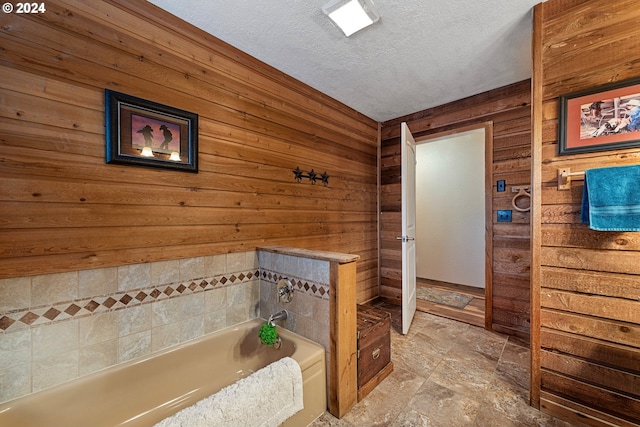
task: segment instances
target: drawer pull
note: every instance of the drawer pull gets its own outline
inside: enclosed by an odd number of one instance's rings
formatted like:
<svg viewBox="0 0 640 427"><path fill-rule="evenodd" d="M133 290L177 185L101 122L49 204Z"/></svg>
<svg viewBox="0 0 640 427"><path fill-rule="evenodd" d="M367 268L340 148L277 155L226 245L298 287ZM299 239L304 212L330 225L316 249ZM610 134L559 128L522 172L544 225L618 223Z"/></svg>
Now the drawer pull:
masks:
<svg viewBox="0 0 640 427"><path fill-rule="evenodd" d="M381 350L380 349L379 347L372 352L372 357L374 360L379 358Z"/></svg>

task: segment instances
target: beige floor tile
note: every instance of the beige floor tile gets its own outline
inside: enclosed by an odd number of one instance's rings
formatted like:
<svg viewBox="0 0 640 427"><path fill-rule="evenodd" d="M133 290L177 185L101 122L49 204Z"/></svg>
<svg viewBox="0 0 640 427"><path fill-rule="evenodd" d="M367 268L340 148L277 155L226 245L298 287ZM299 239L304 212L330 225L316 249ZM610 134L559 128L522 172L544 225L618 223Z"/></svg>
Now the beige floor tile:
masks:
<svg viewBox="0 0 640 427"><path fill-rule="evenodd" d="M500 335L483 329L479 327L469 327L463 335L459 336L456 342L461 346L477 352L486 356L491 359L498 361L503 353L508 340L506 336Z"/></svg>
<svg viewBox="0 0 640 427"><path fill-rule="evenodd" d="M400 414L388 427L429 427L433 426L433 424L427 415L422 414L412 409L407 409Z"/></svg>
<svg viewBox="0 0 640 427"><path fill-rule="evenodd" d="M425 378L429 377L442 361L444 357L453 345L453 343L441 340L437 340L423 334L414 334L412 338L401 342L392 342L392 359L395 367L407 370Z"/></svg>
<svg viewBox="0 0 640 427"><path fill-rule="evenodd" d="M414 411L422 415L420 419L427 420L427 425L431 427L456 427L473 426L481 405L479 401L473 399L464 394L458 393L448 388L434 382L427 380L413 398L410 402L407 409Z"/></svg>
<svg viewBox="0 0 640 427"><path fill-rule="evenodd" d="M530 383L530 353L529 349L508 342L496 369L496 376L528 390Z"/></svg>
<svg viewBox="0 0 640 427"><path fill-rule="evenodd" d="M310 426L315 427L354 427L352 424L343 419L339 419L327 412L326 412L320 416L320 417L310 424Z"/></svg>
<svg viewBox="0 0 640 427"><path fill-rule="evenodd" d="M442 386L461 394L469 396L481 396L486 390L495 372L498 361L490 358L483 354L461 347L456 347L448 352L429 378L432 381Z"/></svg>
<svg viewBox="0 0 640 427"><path fill-rule="evenodd" d="M311 427L372 427L376 426L399 427L569 427L570 425L540 412L528 405L529 372L529 350L510 341L506 336L487 331L481 328L424 313L418 312L408 334L403 336L397 332L397 310L393 310L391 338L394 372L340 420L325 412Z"/></svg>
<svg viewBox="0 0 640 427"><path fill-rule="evenodd" d="M355 426L388 426L407 405L423 384L425 379L412 372L394 366L394 371L375 389L364 399L353 407L343 418Z"/></svg>

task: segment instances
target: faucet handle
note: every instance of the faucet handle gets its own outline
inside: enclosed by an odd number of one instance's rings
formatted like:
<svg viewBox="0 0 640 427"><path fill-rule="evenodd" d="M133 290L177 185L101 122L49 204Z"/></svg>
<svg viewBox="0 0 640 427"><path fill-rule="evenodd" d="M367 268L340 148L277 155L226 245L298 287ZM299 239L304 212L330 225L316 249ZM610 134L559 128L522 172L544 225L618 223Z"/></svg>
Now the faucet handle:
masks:
<svg viewBox="0 0 640 427"><path fill-rule="evenodd" d="M288 303L292 301L293 297L294 289L293 285L289 279L280 279L277 284L278 302L282 301L283 302Z"/></svg>

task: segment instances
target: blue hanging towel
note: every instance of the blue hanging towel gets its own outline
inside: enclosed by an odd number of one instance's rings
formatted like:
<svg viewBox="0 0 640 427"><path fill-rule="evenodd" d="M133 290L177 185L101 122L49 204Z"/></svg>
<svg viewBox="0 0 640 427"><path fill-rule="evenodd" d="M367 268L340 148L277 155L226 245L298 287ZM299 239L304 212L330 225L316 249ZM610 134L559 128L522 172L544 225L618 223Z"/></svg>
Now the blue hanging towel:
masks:
<svg viewBox="0 0 640 427"><path fill-rule="evenodd" d="M591 169L585 171L585 178L582 204L581 221L588 224L591 229L601 231L640 231L640 165Z"/></svg>

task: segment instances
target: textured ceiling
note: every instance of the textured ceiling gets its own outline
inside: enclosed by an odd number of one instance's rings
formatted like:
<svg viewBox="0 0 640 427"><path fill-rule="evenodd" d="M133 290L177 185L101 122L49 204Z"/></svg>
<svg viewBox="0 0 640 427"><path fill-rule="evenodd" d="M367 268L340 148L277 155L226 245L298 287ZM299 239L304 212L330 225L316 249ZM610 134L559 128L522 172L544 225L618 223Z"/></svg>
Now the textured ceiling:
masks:
<svg viewBox="0 0 640 427"><path fill-rule="evenodd" d="M149 0L160 7L285 73L338 100L376 121L385 121L526 79L531 77L531 54L532 8L539 0L374 0L381 16L380 22L347 38L329 20L320 10L327 0Z"/></svg>

